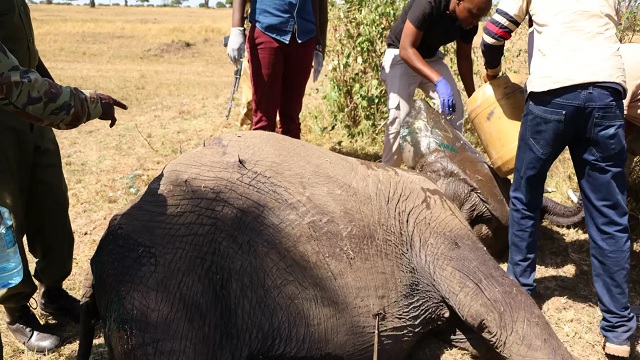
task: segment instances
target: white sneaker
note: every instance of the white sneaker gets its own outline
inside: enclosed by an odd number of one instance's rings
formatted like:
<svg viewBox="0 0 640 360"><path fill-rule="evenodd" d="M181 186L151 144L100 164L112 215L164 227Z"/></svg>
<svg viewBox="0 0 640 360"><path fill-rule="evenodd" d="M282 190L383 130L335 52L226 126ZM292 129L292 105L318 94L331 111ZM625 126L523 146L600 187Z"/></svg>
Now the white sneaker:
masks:
<svg viewBox="0 0 640 360"><path fill-rule="evenodd" d="M629 342L623 345L619 345L610 343L605 341L604 350L605 354L611 355L619 357L627 358L631 355L630 354L631 351Z"/></svg>

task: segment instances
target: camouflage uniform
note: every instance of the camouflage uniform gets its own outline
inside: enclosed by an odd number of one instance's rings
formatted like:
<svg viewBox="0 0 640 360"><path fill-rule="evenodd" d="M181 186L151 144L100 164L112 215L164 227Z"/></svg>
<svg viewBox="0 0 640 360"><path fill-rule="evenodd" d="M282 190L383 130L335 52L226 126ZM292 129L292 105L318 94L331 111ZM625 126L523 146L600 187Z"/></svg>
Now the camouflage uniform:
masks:
<svg viewBox="0 0 640 360"><path fill-rule="evenodd" d="M101 115L102 110L95 91L85 92L76 88L61 86L50 80L43 78L34 70L21 67L18 62L0 42L0 109L19 114L21 118L39 125L52 127L58 129L72 129L84 123Z"/></svg>
<svg viewBox="0 0 640 360"><path fill-rule="evenodd" d="M59 87L45 88L41 80L30 85L36 89L32 94L45 94L45 96L32 98L15 91L16 87L11 82L2 86L6 96L0 109L0 205L9 209L13 216L16 240L21 240L26 234L29 251L37 260L33 277L45 286L59 286L71 273L73 257L74 239L68 212L69 204L65 179L63 174L59 148L52 129L26 122L16 114L5 110L7 106L15 106L26 112L36 112L38 116L46 118L41 124L57 123L59 127L72 127L89 118L86 113L96 112L95 101L81 102L83 95L69 89L58 92ZM35 44L29 9L24 0L1 0L0 5L0 40L22 67L36 69L39 58ZM0 291L0 303L6 307L14 307L27 304L37 289L29 270L23 241L18 241L23 261L24 279L16 286ZM3 76L4 81L34 75L27 71L16 74L15 70L9 77ZM49 97L48 103L36 105ZM61 118L71 114L71 119L67 120ZM17 102L10 105L12 99Z"/></svg>

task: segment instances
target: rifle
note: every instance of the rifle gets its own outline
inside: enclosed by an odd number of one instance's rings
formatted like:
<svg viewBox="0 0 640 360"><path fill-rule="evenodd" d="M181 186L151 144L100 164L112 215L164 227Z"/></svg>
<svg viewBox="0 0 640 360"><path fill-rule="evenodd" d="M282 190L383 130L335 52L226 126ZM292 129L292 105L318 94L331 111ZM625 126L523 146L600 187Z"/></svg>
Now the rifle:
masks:
<svg viewBox="0 0 640 360"><path fill-rule="evenodd" d="M233 99L238 87L241 75L242 75L242 66L239 67L239 68L234 71L234 81L232 89L228 106L226 112L226 120L230 119L229 118L230 113L231 109L233 106ZM225 36L223 39L223 46L227 46L229 38L229 36Z"/></svg>
<svg viewBox="0 0 640 360"><path fill-rule="evenodd" d="M230 113L231 109L233 106L233 99L238 87L241 75L242 75L242 65L234 71L234 81L232 89L228 106L226 112L226 118L228 121Z"/></svg>

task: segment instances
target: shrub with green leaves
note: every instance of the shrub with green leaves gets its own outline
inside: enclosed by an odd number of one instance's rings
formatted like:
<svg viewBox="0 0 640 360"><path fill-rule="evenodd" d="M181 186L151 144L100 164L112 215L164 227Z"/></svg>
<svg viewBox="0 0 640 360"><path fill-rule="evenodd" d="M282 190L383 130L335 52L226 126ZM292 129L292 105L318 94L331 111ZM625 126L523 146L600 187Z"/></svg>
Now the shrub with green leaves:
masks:
<svg viewBox="0 0 640 360"><path fill-rule="evenodd" d="M384 131L384 122L388 116L386 106L386 93L384 85L380 79L381 62L386 46L385 41L390 29L406 1L390 0L346 0L342 4L332 4L330 18L331 42L327 47L331 61L328 65L330 86L325 96L328 112L331 118L331 130L338 128L344 131L346 136L351 139L357 138L365 140L381 139Z"/></svg>
<svg viewBox="0 0 640 360"><path fill-rule="evenodd" d="M618 37L621 43L631 42L637 35L640 35L640 16L639 12L640 2L639 0L619 0L620 18L619 24L617 30Z"/></svg>
<svg viewBox="0 0 640 360"><path fill-rule="evenodd" d="M325 67L328 71L329 87L324 96L325 102L322 111L330 117L329 131L337 130L352 143L365 143L377 147L381 145L384 129L384 124L388 116L386 90L380 79L381 62L386 46L385 41L391 27L407 0L344 0L339 4L332 2L329 22L330 28L327 61ZM640 30L639 0L618 0L621 11L621 16L618 34L621 42L637 41ZM503 65L511 73L517 74L527 70L526 36L526 24L519 29L512 40L507 43ZM454 45L451 44L442 48L446 56L444 61L451 67L460 90L464 94L457 72ZM476 87L482 85L483 61L479 48L474 47L473 55L475 66ZM466 136L474 137L473 130L467 123ZM415 97L423 97L419 92ZM462 101L466 104L466 95Z"/></svg>

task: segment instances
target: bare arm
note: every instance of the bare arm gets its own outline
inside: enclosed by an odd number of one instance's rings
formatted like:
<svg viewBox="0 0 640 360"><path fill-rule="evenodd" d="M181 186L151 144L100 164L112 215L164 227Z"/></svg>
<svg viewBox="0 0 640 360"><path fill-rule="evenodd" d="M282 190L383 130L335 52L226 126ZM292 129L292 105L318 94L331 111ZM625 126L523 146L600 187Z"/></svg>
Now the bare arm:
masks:
<svg viewBox="0 0 640 360"><path fill-rule="evenodd" d="M328 0L313 0L314 13L315 15L316 29L317 33L316 34L318 41L322 48L322 54L325 55L327 34L328 22Z"/></svg>
<svg viewBox="0 0 640 360"><path fill-rule="evenodd" d="M430 81L434 83L443 76L437 72L437 71L427 64L419 53L417 49L422 38L423 32L414 27L412 23L407 20L405 24L401 38L399 49L400 56L403 61L418 74Z"/></svg>
<svg viewBox="0 0 640 360"><path fill-rule="evenodd" d="M472 45L463 43L457 40L456 45L456 54L458 71L466 93L469 98L475 91L475 86L473 76Z"/></svg>
<svg viewBox="0 0 640 360"><path fill-rule="evenodd" d="M233 0L232 11L232 27L244 27L244 14L246 3L247 0Z"/></svg>

